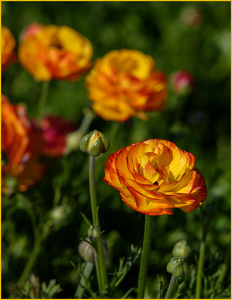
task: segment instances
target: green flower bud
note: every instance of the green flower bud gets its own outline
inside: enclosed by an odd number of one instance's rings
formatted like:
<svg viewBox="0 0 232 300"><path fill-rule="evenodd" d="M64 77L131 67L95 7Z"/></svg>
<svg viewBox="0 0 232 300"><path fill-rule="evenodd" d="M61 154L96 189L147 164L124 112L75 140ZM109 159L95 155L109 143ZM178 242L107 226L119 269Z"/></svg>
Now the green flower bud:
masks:
<svg viewBox="0 0 232 300"><path fill-rule="evenodd" d="M100 231L98 227L96 226L91 225L89 228L88 232L88 236L90 239L97 240L98 236L99 238L100 232Z"/></svg>
<svg viewBox="0 0 232 300"><path fill-rule="evenodd" d="M185 258L180 257L176 256L171 259L167 266L167 272L170 273L176 277L182 276L186 274L188 271L188 266Z"/></svg>
<svg viewBox="0 0 232 300"><path fill-rule="evenodd" d="M78 249L78 251L80 255L85 261L90 262L94 262L95 256L95 251L93 247L92 248L91 244L85 241L83 241L79 244ZM87 240L89 240L88 237Z"/></svg>
<svg viewBox="0 0 232 300"><path fill-rule="evenodd" d="M64 221L67 217L67 212L65 208L66 207L60 206L53 208L50 213L50 215L51 219L55 222L59 222Z"/></svg>
<svg viewBox="0 0 232 300"><path fill-rule="evenodd" d="M188 245L186 240L182 240L178 242L174 245L174 246L172 250L172 254L173 256L177 256L187 258L189 255L191 251L191 249Z"/></svg>
<svg viewBox="0 0 232 300"><path fill-rule="evenodd" d="M80 143L80 147L81 151L86 152L95 157L99 156L102 152L103 153L107 152L110 146L110 144L107 138L100 132L96 130L95 130L90 133L82 138Z"/></svg>
<svg viewBox="0 0 232 300"><path fill-rule="evenodd" d="M95 251L91 244L86 241L82 241L79 245L78 247L78 251L81 257L86 261L90 262L94 262L95 256ZM108 253L107 249L107 245L105 239L102 239L103 248L104 254L105 259ZM88 239L87 237L86 240L90 241L89 237Z"/></svg>
<svg viewBox="0 0 232 300"><path fill-rule="evenodd" d="M7 154L3 149L1 152L1 166L3 166L7 164L8 162L8 158Z"/></svg>

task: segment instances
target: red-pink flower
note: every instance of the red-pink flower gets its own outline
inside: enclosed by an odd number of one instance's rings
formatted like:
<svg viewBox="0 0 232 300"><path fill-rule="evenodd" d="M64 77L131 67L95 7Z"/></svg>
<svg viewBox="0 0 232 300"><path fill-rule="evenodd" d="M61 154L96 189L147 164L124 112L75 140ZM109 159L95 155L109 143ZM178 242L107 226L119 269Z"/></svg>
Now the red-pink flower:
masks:
<svg viewBox="0 0 232 300"><path fill-rule="evenodd" d="M66 136L71 132L78 129L74 122L66 120L60 117L56 116L46 116L41 120L42 136L44 141L44 145L42 150L43 154L49 157L59 157L63 155L65 151L66 147Z"/></svg>
<svg viewBox="0 0 232 300"><path fill-rule="evenodd" d="M171 79L170 79L173 90L176 94L181 95L186 95L192 92L194 85L194 79L191 73L187 71L182 70L178 70L180 71L177 71L171 75Z"/></svg>

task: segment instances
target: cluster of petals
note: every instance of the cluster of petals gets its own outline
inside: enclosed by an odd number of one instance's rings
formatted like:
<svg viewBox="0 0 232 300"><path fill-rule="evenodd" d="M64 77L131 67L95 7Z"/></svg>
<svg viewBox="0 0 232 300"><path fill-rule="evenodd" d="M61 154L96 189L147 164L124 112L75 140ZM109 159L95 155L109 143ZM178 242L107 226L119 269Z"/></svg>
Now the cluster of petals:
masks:
<svg viewBox="0 0 232 300"><path fill-rule="evenodd" d="M1 148L5 158L4 164L2 167L2 192L7 194L8 190L6 182L7 177L13 177L17 179L17 190L24 191L42 179L44 172L44 166L39 161L43 142L40 128L33 121L28 118L26 110L24 106L19 104L12 105L6 96L2 95L1 98L1 131L2 137Z"/></svg>
<svg viewBox="0 0 232 300"><path fill-rule="evenodd" d="M4 26L2 26L1 29L1 70L4 71L8 68L9 64L10 65L17 60L17 57L15 52L14 51L16 44L15 40L12 34L8 28Z"/></svg>
<svg viewBox="0 0 232 300"><path fill-rule="evenodd" d="M115 153L110 155L105 165L105 175L104 180L111 186L120 191L121 198L126 204L134 210L147 215L162 215L166 214L173 215L171 208L179 208L185 212L190 212L202 204L206 197L207 193L205 182L203 177L195 167L195 158L192 154L180 149L173 143L167 140L155 139L151 139L144 142L138 142L120 150Z"/></svg>
<svg viewBox="0 0 232 300"><path fill-rule="evenodd" d="M92 64L91 61L93 50L92 45L89 40L73 29L67 26L44 25L33 23L22 33L22 41L19 47L19 53L18 53L20 62L27 71L38 81L48 81L52 79L74 81L79 79L82 74L89 70Z"/></svg>
<svg viewBox="0 0 232 300"><path fill-rule="evenodd" d="M65 153L66 149L66 138L68 134L78 129L75 123L71 121L67 120L64 119L58 116L50 115L49 116L45 116L41 121L40 125L42 130L42 134L43 142L44 142L42 150L42 154L48 157L59 157L63 155Z"/></svg>
<svg viewBox="0 0 232 300"><path fill-rule="evenodd" d="M164 73L155 70L155 63L151 56L143 54L141 51L135 50L122 49L108 52L104 57L97 59L93 67L90 72L86 77L86 85L89 93L89 97L93 102L93 110L101 117L106 120L111 120L123 122L133 116L135 116L144 120L147 120L147 116L146 111L160 111L165 108L166 90L166 78Z"/></svg>

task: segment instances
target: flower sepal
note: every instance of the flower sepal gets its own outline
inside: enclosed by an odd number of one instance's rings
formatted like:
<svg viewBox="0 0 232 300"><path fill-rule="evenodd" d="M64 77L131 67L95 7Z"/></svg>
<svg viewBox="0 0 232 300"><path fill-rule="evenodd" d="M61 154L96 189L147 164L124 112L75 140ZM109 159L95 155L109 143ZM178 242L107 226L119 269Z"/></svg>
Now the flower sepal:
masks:
<svg viewBox="0 0 232 300"><path fill-rule="evenodd" d="M89 153L92 156L96 157L103 153L107 152L110 146L110 144L107 138L100 132L96 130L93 131L82 138L80 144L80 149L81 151Z"/></svg>
<svg viewBox="0 0 232 300"><path fill-rule="evenodd" d="M173 276L178 277L185 275L188 271L188 267L186 259L182 257L181 257L176 256L172 258L168 264L166 269L169 274L170 272Z"/></svg>

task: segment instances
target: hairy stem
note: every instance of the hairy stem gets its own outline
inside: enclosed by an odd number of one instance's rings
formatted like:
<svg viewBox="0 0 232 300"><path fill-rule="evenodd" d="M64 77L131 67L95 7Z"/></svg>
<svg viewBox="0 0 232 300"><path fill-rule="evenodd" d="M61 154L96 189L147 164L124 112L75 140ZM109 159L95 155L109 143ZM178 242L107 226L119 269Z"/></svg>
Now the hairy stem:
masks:
<svg viewBox="0 0 232 300"><path fill-rule="evenodd" d="M95 178L95 157L94 157L90 155L89 162L89 184L90 190L91 206L93 222L93 225L98 227L99 231L100 229L100 221L98 216L97 207L96 193ZM102 290L103 289L108 286L108 281L105 263L104 253L102 241L101 236L97 239L98 256L97 254L97 256L99 260L99 267L97 262L96 267L98 279L98 282L101 282L101 289L99 285L99 290L102 291ZM100 275L100 280L99 278Z"/></svg>
<svg viewBox="0 0 232 300"><path fill-rule="evenodd" d="M45 81L43 82L42 83L42 89L38 104L38 120L40 121L42 119L43 111L44 108L46 103L48 91L49 85L49 81Z"/></svg>
<svg viewBox="0 0 232 300"><path fill-rule="evenodd" d="M177 278L177 276L176 278L173 274L172 276L168 287L167 293L166 291L165 299L169 299L173 296L172 295L175 285Z"/></svg>
<svg viewBox="0 0 232 300"><path fill-rule="evenodd" d="M144 298L145 286L147 274L148 267L149 261L149 256L151 244L152 234L152 223L153 217L148 215L146 215L145 218L145 223L144 234L143 245L141 261L140 266L139 277L138 282L138 286L137 299L142 299Z"/></svg>

